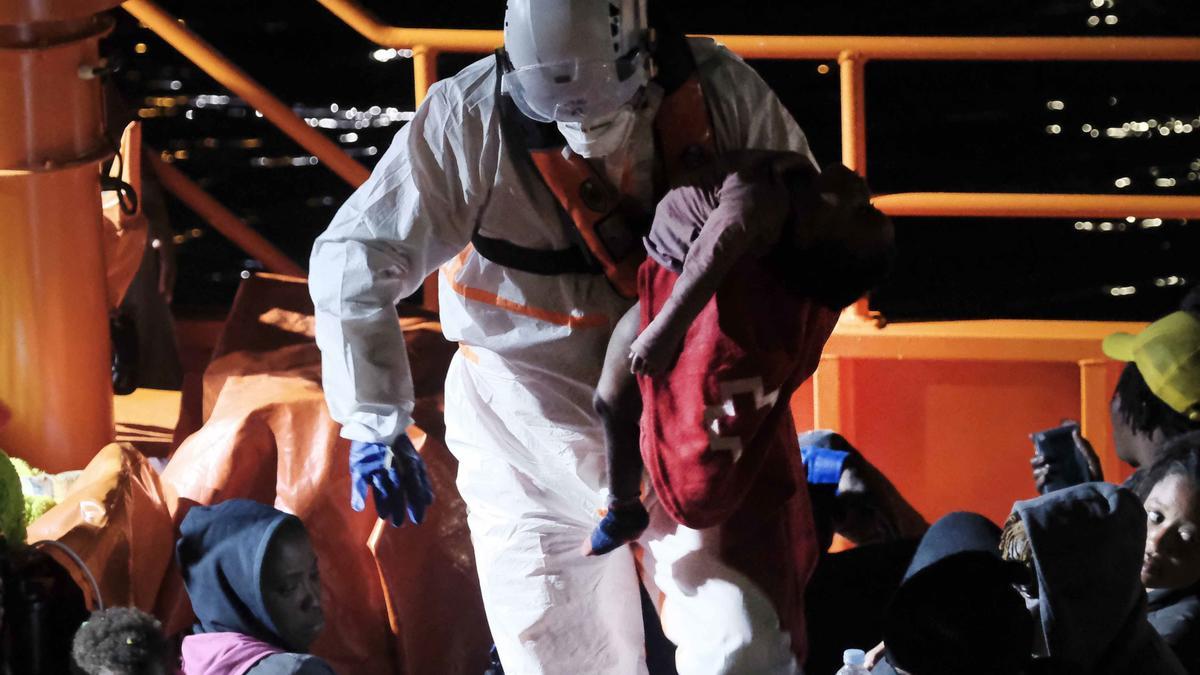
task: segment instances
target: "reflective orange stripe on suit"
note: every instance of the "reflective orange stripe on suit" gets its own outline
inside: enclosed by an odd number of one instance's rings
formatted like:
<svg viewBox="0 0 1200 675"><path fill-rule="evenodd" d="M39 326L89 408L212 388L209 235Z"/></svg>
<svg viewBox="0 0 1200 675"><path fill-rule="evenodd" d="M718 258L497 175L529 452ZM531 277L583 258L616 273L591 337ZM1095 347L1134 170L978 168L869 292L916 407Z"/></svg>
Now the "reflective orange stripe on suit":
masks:
<svg viewBox="0 0 1200 675"><path fill-rule="evenodd" d="M443 265L441 271L453 291L466 299L494 306L511 312L557 325L573 328L596 328L609 326L612 321L608 316L601 314L592 314L574 315L526 305L502 297L493 292L468 286L458 281L457 276L474 250L473 246L469 245L452 260Z"/></svg>

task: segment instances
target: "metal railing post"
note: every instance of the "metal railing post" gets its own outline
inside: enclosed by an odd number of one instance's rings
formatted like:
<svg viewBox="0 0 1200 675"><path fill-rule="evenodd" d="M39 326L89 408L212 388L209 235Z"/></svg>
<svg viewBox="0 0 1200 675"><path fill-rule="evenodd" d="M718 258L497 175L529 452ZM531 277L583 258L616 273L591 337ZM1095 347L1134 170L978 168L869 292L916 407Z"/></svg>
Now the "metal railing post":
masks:
<svg viewBox="0 0 1200 675"><path fill-rule="evenodd" d="M864 75L865 58L859 52L845 51L838 55L840 70L841 117L842 163L865 178L867 161L866 148L865 98Z"/></svg>
<svg viewBox="0 0 1200 675"><path fill-rule="evenodd" d="M438 50L430 48L425 45L417 45L412 48L412 58L414 73L415 105L419 106L425 99L431 86L438 80L437 73L437 64Z"/></svg>
<svg viewBox="0 0 1200 675"><path fill-rule="evenodd" d="M865 178L867 161L866 138L865 83L865 66L866 60L861 53L850 51L842 51L838 57L840 79L842 163L846 166ZM882 325L881 315L870 312L868 298L864 296L855 302L852 308L853 314L860 319L874 319Z"/></svg>
<svg viewBox="0 0 1200 675"><path fill-rule="evenodd" d="M1109 412L1112 389L1108 382L1107 373L1110 362L1105 360L1087 359L1078 362L1080 381L1080 430L1083 437L1089 439L1098 458L1106 480L1116 483L1123 481L1128 470L1116 453L1108 423Z"/></svg>
<svg viewBox="0 0 1200 675"><path fill-rule="evenodd" d="M269 272L303 277L307 275L304 269L234 214L213 198L181 171L164 161L156 153L147 153L150 165L165 187L191 209L198 214L216 230L248 254L259 260Z"/></svg>

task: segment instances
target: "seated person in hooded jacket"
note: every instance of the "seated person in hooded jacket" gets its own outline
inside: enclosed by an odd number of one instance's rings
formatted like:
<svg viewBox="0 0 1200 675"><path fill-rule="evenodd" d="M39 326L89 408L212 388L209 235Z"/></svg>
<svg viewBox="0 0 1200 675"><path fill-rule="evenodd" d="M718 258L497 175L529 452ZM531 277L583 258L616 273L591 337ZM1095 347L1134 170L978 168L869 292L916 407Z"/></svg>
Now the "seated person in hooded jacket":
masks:
<svg viewBox="0 0 1200 675"><path fill-rule="evenodd" d="M1147 532L1141 579L1147 590L1150 623L1173 650L1190 674L1200 674L1200 431L1177 438L1163 447L1156 462L1144 471L1137 488L1146 512Z"/></svg>
<svg viewBox="0 0 1200 675"><path fill-rule="evenodd" d="M899 588L894 594L882 620L884 640L870 655L873 675L1023 675L1031 660L1034 622L1014 584L1024 572L1018 563L1002 561L999 551L1001 532L996 525L977 513L953 512L935 522L921 540Z"/></svg>
<svg viewBox="0 0 1200 675"><path fill-rule="evenodd" d="M1029 577L1020 587L1035 621L1033 662L1029 673L1096 675L1177 675L1187 672L1148 619L1142 577L1146 563L1146 515L1133 492L1108 483L1086 483L1015 504L1001 539L1002 557L1025 564Z"/></svg>
<svg viewBox="0 0 1200 675"><path fill-rule="evenodd" d="M334 671L321 659L306 653L323 626L320 585L316 556L301 520L268 506L244 499L234 499L210 507L194 506L183 519L176 548L178 560L197 621L193 634L182 640L183 675L331 675Z"/></svg>

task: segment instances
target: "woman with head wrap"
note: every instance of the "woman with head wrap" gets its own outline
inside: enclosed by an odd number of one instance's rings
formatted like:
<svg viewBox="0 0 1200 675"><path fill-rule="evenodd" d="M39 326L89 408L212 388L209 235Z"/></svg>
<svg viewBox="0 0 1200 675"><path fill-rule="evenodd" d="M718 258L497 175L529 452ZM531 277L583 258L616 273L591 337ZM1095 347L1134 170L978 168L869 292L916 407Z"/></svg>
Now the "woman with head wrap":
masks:
<svg viewBox="0 0 1200 675"><path fill-rule="evenodd" d="M1085 483L1031 500L1017 502L1002 539L1002 554L1006 559L1024 562L1030 574L1021 590L1036 622L1033 673L1115 675L1180 675L1186 671L1147 618L1146 595L1138 572L1144 568L1145 515L1133 492L1108 483Z"/></svg>
<svg viewBox="0 0 1200 675"><path fill-rule="evenodd" d="M193 506L181 524L177 555L197 621L193 633L182 641L184 675L329 675L334 672L322 659L305 653L323 626L317 561L304 526L296 517L250 500L235 499L211 507Z"/></svg>

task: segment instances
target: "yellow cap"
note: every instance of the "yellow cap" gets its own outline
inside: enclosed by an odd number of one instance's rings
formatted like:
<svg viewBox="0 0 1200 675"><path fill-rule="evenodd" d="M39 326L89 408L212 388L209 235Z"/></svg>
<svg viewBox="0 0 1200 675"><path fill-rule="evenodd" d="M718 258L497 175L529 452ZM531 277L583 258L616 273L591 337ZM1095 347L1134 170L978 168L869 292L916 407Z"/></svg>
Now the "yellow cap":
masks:
<svg viewBox="0 0 1200 675"><path fill-rule="evenodd" d="M1186 311L1177 311L1151 324L1138 334L1116 333L1105 338L1101 346L1105 354L1117 360L1134 362L1151 391L1173 409L1194 421L1200 421L1200 318Z"/></svg>

